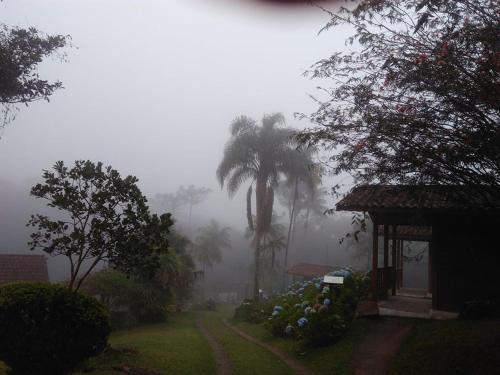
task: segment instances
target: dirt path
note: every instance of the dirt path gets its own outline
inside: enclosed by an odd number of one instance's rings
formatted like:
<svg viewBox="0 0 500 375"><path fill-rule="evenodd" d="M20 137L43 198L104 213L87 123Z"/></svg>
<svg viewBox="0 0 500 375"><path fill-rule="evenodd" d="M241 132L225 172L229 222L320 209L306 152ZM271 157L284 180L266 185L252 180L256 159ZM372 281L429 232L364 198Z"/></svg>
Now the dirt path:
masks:
<svg viewBox="0 0 500 375"><path fill-rule="evenodd" d="M207 340L214 354L216 363L217 371L217 375L233 375L233 370L229 358L226 352L222 346L206 327L204 326L202 317L198 314L195 321L197 327L202 334Z"/></svg>
<svg viewBox="0 0 500 375"><path fill-rule="evenodd" d="M232 330L240 336L245 339L268 350L285 362L288 367L293 370L295 374L300 375L315 375L312 371L304 366L299 362L291 357L286 353L280 349L273 346L269 344L262 342L251 336L247 334L241 330L230 324L224 319L223 322L225 326Z"/></svg>
<svg viewBox="0 0 500 375"><path fill-rule="evenodd" d="M372 331L368 333L355 351L351 363L351 367L355 375L385 375L388 371L392 360L398 352L403 339L408 335L412 327L412 323L397 319L383 319L375 326Z"/></svg>

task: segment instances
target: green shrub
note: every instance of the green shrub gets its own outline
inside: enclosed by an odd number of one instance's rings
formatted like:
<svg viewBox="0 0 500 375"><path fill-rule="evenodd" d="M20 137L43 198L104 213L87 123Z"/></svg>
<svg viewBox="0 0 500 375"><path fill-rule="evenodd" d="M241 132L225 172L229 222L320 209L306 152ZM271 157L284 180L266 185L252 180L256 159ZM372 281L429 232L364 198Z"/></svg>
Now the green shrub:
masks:
<svg viewBox="0 0 500 375"><path fill-rule="evenodd" d="M275 336L285 336L300 340L304 344L310 346L324 346L334 342L346 332L353 318L358 301L366 295L368 286L366 274L355 272L351 270L344 270L344 283L331 290L329 286L323 283L321 277L313 280L294 283L287 292L266 302L262 310L267 316L266 328ZM247 314L252 312L251 307L246 307L250 310Z"/></svg>
<svg viewBox="0 0 500 375"><path fill-rule="evenodd" d="M166 320L167 312L166 306L169 301L170 294L168 290L156 284L151 280L145 280L141 281L129 278L124 274L118 271L111 269L105 269L90 275L83 287L85 293L92 295L98 295L101 303L105 305L111 313L111 324L114 329L128 328L137 325L142 324L163 322Z"/></svg>
<svg viewBox="0 0 500 375"><path fill-rule="evenodd" d="M300 332L305 344L311 346L319 347L328 345L338 340L345 332L347 328L347 325L345 321L340 315L333 313L316 313L308 315L308 322Z"/></svg>
<svg viewBox="0 0 500 375"><path fill-rule="evenodd" d="M110 329L108 314L105 308L93 298L66 289L60 286L40 283L15 283L0 287L0 359L6 363L15 374L59 375L68 373L84 360L99 353L106 347Z"/></svg>
<svg viewBox="0 0 500 375"><path fill-rule="evenodd" d="M258 323L262 322L267 319L270 313L268 309L265 309L265 304L261 302L257 302L249 300L245 300L242 304L235 309L234 319L237 319L246 321L252 323Z"/></svg>
<svg viewBox="0 0 500 375"><path fill-rule="evenodd" d="M193 310L216 311L216 304L214 300L210 298L209 299L201 303L198 303L193 306Z"/></svg>

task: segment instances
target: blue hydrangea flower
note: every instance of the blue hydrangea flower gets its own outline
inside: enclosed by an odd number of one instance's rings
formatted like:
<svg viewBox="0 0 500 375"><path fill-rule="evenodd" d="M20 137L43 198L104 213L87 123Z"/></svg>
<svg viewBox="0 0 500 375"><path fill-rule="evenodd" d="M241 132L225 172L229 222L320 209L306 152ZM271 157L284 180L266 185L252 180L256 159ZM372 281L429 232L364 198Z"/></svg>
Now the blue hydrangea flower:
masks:
<svg viewBox="0 0 500 375"><path fill-rule="evenodd" d="M327 306L331 304L331 300L329 298L325 298L323 302L323 304Z"/></svg>
<svg viewBox="0 0 500 375"><path fill-rule="evenodd" d="M282 311L283 309L283 307L278 305L276 306L274 306L273 310L278 311Z"/></svg>
<svg viewBox="0 0 500 375"><path fill-rule="evenodd" d="M301 327L305 326L308 322L308 320L304 317L300 317L302 318L298 319L297 324L300 328Z"/></svg>
<svg viewBox="0 0 500 375"><path fill-rule="evenodd" d="M279 311L275 310L272 312L272 316L275 316L279 314Z"/></svg>
<svg viewBox="0 0 500 375"><path fill-rule="evenodd" d="M315 283L316 290L317 288L319 290L321 286L320 283Z"/></svg>

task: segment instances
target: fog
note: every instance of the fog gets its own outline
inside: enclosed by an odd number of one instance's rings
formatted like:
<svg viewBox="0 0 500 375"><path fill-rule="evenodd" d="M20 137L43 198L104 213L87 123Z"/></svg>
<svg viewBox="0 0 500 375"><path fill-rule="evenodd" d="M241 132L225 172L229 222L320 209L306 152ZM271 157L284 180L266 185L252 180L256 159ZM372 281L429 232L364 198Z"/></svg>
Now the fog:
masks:
<svg viewBox="0 0 500 375"><path fill-rule="evenodd" d="M244 188L231 200L218 184L215 173L229 135L229 125L236 116L244 114L258 120L266 113L283 112L289 127L304 128L309 124L293 119L296 112L310 113L316 108L309 95L315 94L318 83L303 77L302 73L315 62L344 47L347 32L317 33L329 19L326 13L316 7L295 5L288 7L279 6L279 2L204 0L135 1L129 0L45 0L15 0L0 3L0 17L7 25L25 27L34 26L49 34L69 34L74 46L65 49L64 61L51 57L40 66L40 76L50 80L62 80L64 87L51 97L50 103L40 102L21 108L16 119L1 131L0 148L0 253L29 253L27 245L29 231L25 224L31 214L40 211L42 203L29 196L29 187L39 180L43 169L48 169L59 159L70 165L76 159L88 159L110 165L125 175L136 175L143 192L148 196L176 191L179 186L193 185L210 188L212 192L207 199L193 209L194 230L212 218L232 228L233 252L218 268L239 267L251 262L251 249L242 237L246 226ZM325 254L325 242L314 251L293 250L292 260L347 265L351 260L350 255L338 245L338 237L348 229L348 216L338 215L327 220L332 227L330 250ZM50 259L51 279L66 278L65 259ZM176 219L180 226L187 216L181 212ZM336 8L336 2L322 2L325 7ZM322 185L327 188L334 182L326 177ZM335 200L329 196L327 206L332 208Z"/></svg>

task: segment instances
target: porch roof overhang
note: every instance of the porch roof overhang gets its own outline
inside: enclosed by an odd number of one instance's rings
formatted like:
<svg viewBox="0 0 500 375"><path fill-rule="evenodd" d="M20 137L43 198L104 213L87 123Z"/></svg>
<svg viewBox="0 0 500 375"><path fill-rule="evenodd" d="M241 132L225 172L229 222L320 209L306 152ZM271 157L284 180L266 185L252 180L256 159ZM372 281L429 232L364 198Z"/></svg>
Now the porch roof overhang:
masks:
<svg viewBox="0 0 500 375"><path fill-rule="evenodd" d="M368 212L372 218L379 222L402 225L431 225L435 217L443 215L452 215L456 216L476 214L487 215L500 215L500 187L482 186L433 185L362 185L354 188L340 201L336 205L336 211L357 211Z"/></svg>

